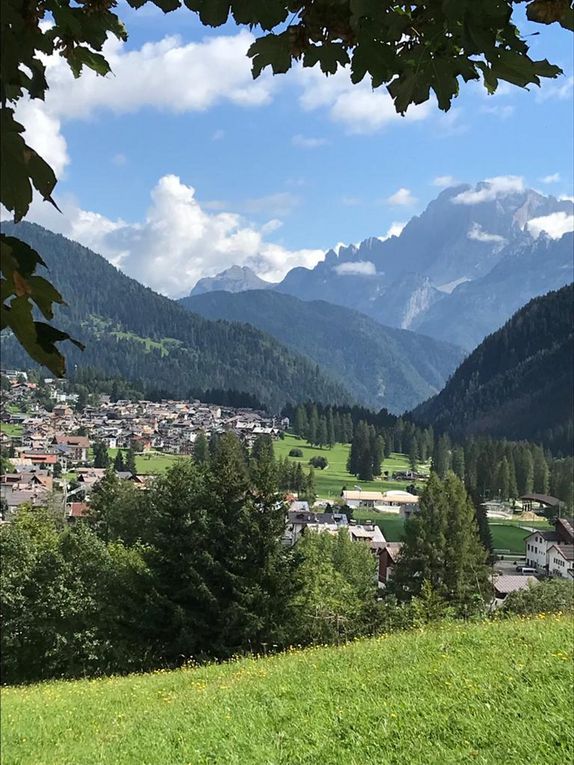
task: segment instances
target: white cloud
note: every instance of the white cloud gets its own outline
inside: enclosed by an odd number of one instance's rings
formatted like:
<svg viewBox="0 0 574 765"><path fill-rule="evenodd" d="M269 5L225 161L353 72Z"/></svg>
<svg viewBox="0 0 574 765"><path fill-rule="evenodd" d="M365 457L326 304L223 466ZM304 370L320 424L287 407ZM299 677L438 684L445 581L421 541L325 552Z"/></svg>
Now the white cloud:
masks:
<svg viewBox="0 0 574 765"><path fill-rule="evenodd" d="M481 107L481 112L495 116L503 120L510 118L514 112L514 106L510 105L497 104L497 105L487 106Z"/></svg>
<svg viewBox="0 0 574 765"><path fill-rule="evenodd" d="M300 67L295 74L302 91L299 101L303 109L309 111L320 109L327 111L332 121L340 123L351 133L374 133L392 123L416 121L426 119L433 110L429 102L410 108L404 118L397 114L390 95L382 90L373 90L366 80L355 85L351 82L348 70L340 68L335 75L327 77L318 69Z"/></svg>
<svg viewBox="0 0 574 765"><path fill-rule="evenodd" d="M453 176L447 175L442 176L438 176L433 179L432 184L433 186L441 188L445 188L453 186L457 184L456 180Z"/></svg>
<svg viewBox="0 0 574 765"><path fill-rule="evenodd" d="M572 97L574 90L574 76L571 76L565 79L561 78L555 83L550 83L545 81L541 88L537 92L536 96L538 101L555 100L565 100Z"/></svg>
<svg viewBox="0 0 574 765"><path fill-rule="evenodd" d="M267 241L265 237L281 225L279 220L271 220L262 226L252 224L236 213L224 212L210 213L197 201L194 188L186 185L175 175L161 177L151 193L151 204L144 219L134 223L110 219L97 213L82 210L73 199L63 200L64 215L60 215L39 202L35 203L30 218L79 242L103 255L129 275L156 290L172 297L188 294L199 278L216 274L234 264L250 266L262 277L272 281L279 281L294 266L314 267L325 255L322 249L289 250L278 244Z"/></svg>
<svg viewBox="0 0 574 765"><path fill-rule="evenodd" d="M574 204L574 196L564 195L562 195L558 197L559 201L566 201L573 202Z"/></svg>
<svg viewBox="0 0 574 765"><path fill-rule="evenodd" d="M506 239L499 235L486 232L482 228L479 223L474 223L470 229L467 235L469 239L485 243L505 243Z"/></svg>
<svg viewBox="0 0 574 765"><path fill-rule="evenodd" d="M67 143L61 132L61 122L58 116L53 115L47 112L41 101L20 101L16 111L16 119L26 127L25 138L30 147L34 149L45 159L55 172L57 177L61 177L70 160L67 149Z"/></svg>
<svg viewBox="0 0 574 765"><path fill-rule="evenodd" d="M381 241L385 241L393 236L398 237L402 232L406 224L405 222L393 222L389 228L384 236L376 237Z"/></svg>
<svg viewBox="0 0 574 765"><path fill-rule="evenodd" d="M348 262L340 264L334 267L334 271L339 275L371 276L376 274L376 265L370 261L356 261L354 262Z"/></svg>
<svg viewBox="0 0 574 765"><path fill-rule="evenodd" d="M204 110L220 102L227 101L243 106L256 106L270 101L272 84L270 75L253 82L248 59L245 54L254 37L243 30L238 35L209 37L200 42L183 44L179 36L164 37L160 42L146 43L138 50L126 51L124 44L111 37L103 48L113 73L103 78L88 70L76 81L62 58L54 55L47 62L50 87L46 99L46 108L52 113L67 119L88 117L101 108L108 109L117 114L132 113L145 106L176 113Z"/></svg>
<svg viewBox="0 0 574 765"><path fill-rule="evenodd" d="M308 149L312 149L320 147L327 144L328 142L325 138L308 137L298 134L293 136L292 141L292 145L298 148Z"/></svg>
<svg viewBox="0 0 574 765"><path fill-rule="evenodd" d="M409 189L402 187L393 194L386 199L387 203L394 206L410 206L416 203L417 199L413 195Z"/></svg>
<svg viewBox="0 0 574 765"><path fill-rule="evenodd" d="M492 201L498 198L525 191L524 178L516 176L496 176L498 177L489 178L478 184L475 189L462 192L453 198L452 202L458 204L478 204L484 202Z"/></svg>
<svg viewBox="0 0 574 765"><path fill-rule="evenodd" d="M359 197L348 195L341 197L341 204L348 207L353 207L361 205L361 200Z"/></svg>
<svg viewBox="0 0 574 765"><path fill-rule="evenodd" d="M560 181L560 175L558 172L545 176L540 179L541 182L545 184L551 184L556 183Z"/></svg>
<svg viewBox="0 0 574 765"><path fill-rule="evenodd" d="M544 216L532 219L528 221L526 227L534 237L538 237L543 231L554 239L559 239L565 234L574 230L574 215L561 211Z"/></svg>

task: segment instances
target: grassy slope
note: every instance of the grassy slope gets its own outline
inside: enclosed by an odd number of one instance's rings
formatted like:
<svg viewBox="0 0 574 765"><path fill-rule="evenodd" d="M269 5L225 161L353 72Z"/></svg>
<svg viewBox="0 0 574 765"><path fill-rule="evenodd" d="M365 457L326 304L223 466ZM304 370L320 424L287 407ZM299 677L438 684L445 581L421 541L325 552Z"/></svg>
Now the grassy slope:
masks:
<svg viewBox="0 0 574 765"><path fill-rule="evenodd" d="M373 490L384 491L390 489L405 489L409 482L383 481L360 481L346 471L346 464L350 446L346 444L336 444L332 449L314 447L293 435L286 435L284 439L275 442L275 453L277 457L288 456L289 451L293 448L300 448L303 452L303 458L290 458L300 463L307 472L309 459L314 456L325 456L330 464L325 470L315 470L315 483L319 498L332 499L339 497L343 486L352 489L355 484L360 485L363 490ZM384 460L383 470L391 473L395 471L409 469L409 462L406 455L393 453L390 458Z"/></svg>
<svg viewBox="0 0 574 765"><path fill-rule="evenodd" d="M9 423L0 423L0 431L11 437L20 437L23 432L23 428L21 425Z"/></svg>
<svg viewBox="0 0 574 765"><path fill-rule="evenodd" d="M466 761L484 765L533 763L562 765L574 759L574 716L571 703L573 665L570 653L573 620L566 617L541 618L469 625L458 624L362 641L340 648L319 648L263 659L248 659L220 666L93 681L61 682L4 690L2 707L3 765L345 765L458 765Z"/></svg>

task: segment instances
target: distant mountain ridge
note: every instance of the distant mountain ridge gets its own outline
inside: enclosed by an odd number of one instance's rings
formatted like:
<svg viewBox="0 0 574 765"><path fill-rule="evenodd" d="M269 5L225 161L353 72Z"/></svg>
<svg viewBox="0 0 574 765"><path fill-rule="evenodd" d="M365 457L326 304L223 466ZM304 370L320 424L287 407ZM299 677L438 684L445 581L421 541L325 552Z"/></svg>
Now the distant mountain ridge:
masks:
<svg viewBox="0 0 574 765"><path fill-rule="evenodd" d="M418 216L412 218L399 235L382 240L373 236L358 244L329 251L313 269L299 267L292 269L274 289L304 300L321 300L358 310L387 326L414 330L471 350L529 300L572 281L574 272L568 239L552 238L531 227L532 221L546 220L549 227L569 218L574 228L574 204L568 199L559 199L522 188L519 179L509 178L479 183L474 187L464 184L446 189Z"/></svg>
<svg viewBox="0 0 574 765"><path fill-rule="evenodd" d="M108 374L136 381L144 391L159 390L176 397L184 397L207 389L232 389L251 394L277 412L288 402L319 400L329 403L351 403L353 399L345 387L304 357L288 349L273 338L248 325L221 321L210 321L191 313L175 302L152 291L122 273L101 256L78 244L30 223L2 224L3 233L19 236L37 249L48 266L50 278L68 302L68 306L56 306L54 324L85 343L87 349L83 353L70 343L61 345L70 370L76 365L90 366ZM31 365L31 361L14 338L2 333L2 360L4 364L21 368Z"/></svg>
<svg viewBox="0 0 574 765"><path fill-rule="evenodd" d="M458 435L482 434L513 439L526 439L540 442L557 454L571 454L573 449L574 381L574 285L570 285L531 301L514 315L501 329L486 338L460 366L440 393L415 409L411 414L418 421Z"/></svg>
<svg viewBox="0 0 574 765"><path fill-rule="evenodd" d="M449 376L463 359L462 349L408 331L385 327L359 312L322 301L303 301L288 295L269 290L232 293L222 291L187 297L179 300L183 306L207 318L247 322L271 335L281 342L316 362L350 391L359 402L375 409L385 408L394 413L404 412L442 388Z"/></svg>
<svg viewBox="0 0 574 765"><path fill-rule="evenodd" d="M211 277L205 277L199 280L189 295L197 295L220 290L232 293L258 289L270 289L274 287L274 284L266 281L257 276L253 270L248 267L235 265Z"/></svg>

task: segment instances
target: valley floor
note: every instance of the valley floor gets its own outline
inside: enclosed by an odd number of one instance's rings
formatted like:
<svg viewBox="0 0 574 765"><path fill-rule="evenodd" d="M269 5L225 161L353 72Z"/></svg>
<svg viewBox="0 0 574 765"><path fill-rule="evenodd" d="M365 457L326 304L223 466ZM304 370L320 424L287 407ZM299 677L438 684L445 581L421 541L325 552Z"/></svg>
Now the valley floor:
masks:
<svg viewBox="0 0 574 765"><path fill-rule="evenodd" d="M2 708L3 765L294 765L458 765L465 762L490 765L530 763L560 765L574 760L574 715L572 705L572 617L541 615L535 618L471 624L456 623L356 642L339 648L315 648L262 659L248 658L222 665L91 681L55 682L4 690Z"/></svg>

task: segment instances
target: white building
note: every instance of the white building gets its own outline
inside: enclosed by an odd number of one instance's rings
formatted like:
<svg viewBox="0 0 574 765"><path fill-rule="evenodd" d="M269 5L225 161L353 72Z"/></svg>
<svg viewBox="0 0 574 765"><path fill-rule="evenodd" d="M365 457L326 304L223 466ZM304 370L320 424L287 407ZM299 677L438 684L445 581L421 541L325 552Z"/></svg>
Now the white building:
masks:
<svg viewBox="0 0 574 765"><path fill-rule="evenodd" d="M573 563L572 558L568 559L574 546L574 529L568 519L560 518L555 521L555 531L535 531L525 538L526 548L526 565L534 568L541 573L545 573L567 577L572 575L567 572L572 569Z"/></svg>
<svg viewBox="0 0 574 765"><path fill-rule="evenodd" d="M553 576L556 576L567 579L574 579L574 545L553 544L548 551L548 573Z"/></svg>

